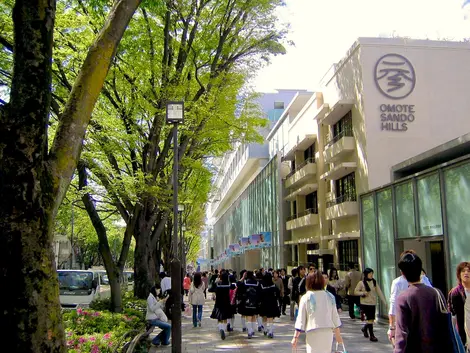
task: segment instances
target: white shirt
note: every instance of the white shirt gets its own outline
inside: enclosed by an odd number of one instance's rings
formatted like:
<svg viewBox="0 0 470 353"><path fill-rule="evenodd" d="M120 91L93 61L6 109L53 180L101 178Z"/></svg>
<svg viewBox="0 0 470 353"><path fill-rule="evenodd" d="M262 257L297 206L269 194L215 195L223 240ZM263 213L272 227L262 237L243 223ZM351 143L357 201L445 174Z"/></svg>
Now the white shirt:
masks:
<svg viewBox="0 0 470 353"><path fill-rule="evenodd" d="M171 290L171 277L167 277L169 276L163 278L160 284L161 286L161 293L164 294L167 290Z"/></svg>
<svg viewBox="0 0 470 353"><path fill-rule="evenodd" d="M333 329L342 325L337 311L335 299L333 295L323 289L322 291L307 291L300 300L298 314L295 324L295 329L298 330L307 332L321 328L329 328Z"/></svg>
<svg viewBox="0 0 470 353"><path fill-rule="evenodd" d="M396 315L396 309L395 304L397 299L399 295L409 287L409 283L403 275L394 279L391 285L390 303L389 310L389 315ZM428 279L427 281L422 279L422 283L426 285L427 286L432 287L432 286Z"/></svg>
<svg viewBox="0 0 470 353"><path fill-rule="evenodd" d="M163 322L167 322L169 320L168 319L163 310L162 304L150 293L148 299L147 298L147 303L146 320L158 320Z"/></svg>

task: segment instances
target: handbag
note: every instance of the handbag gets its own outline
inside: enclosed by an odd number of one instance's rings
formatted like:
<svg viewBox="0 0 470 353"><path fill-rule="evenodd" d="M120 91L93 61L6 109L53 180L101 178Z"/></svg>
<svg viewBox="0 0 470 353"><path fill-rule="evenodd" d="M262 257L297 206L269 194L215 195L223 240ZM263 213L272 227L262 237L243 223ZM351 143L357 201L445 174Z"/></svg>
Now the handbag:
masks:
<svg viewBox="0 0 470 353"><path fill-rule="evenodd" d="M347 353L344 343L345 342L341 343L336 342L335 348L333 352L336 353ZM340 351L340 346L342 346L342 348Z"/></svg>
<svg viewBox="0 0 470 353"><path fill-rule="evenodd" d="M455 327L452 322L452 318L451 314L448 310L444 300L441 293L437 288L433 288L436 292L438 296L438 306L441 313L443 315L446 317L445 326L444 326L447 330L449 335L450 343L450 349L449 353L465 353L466 351L461 339Z"/></svg>

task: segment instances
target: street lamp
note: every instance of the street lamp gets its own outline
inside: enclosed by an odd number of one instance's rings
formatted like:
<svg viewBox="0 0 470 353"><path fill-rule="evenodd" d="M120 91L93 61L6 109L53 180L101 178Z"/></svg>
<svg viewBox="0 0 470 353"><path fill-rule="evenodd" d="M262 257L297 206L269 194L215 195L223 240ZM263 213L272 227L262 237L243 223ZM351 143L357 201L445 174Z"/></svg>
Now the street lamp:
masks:
<svg viewBox="0 0 470 353"><path fill-rule="evenodd" d="M184 205L182 204L178 204L179 223L180 225L180 233L179 237L180 240L179 245L180 243L179 252L179 257L182 264L184 263L183 259L184 257L183 243L183 219Z"/></svg>
<svg viewBox="0 0 470 353"><path fill-rule="evenodd" d="M177 127L179 123L183 123L184 117L184 102L169 101L166 105L166 122L173 125L174 162L173 177L173 237L172 241L173 247L173 258L171 262L172 282L172 293L174 300L174 304L172 310L172 353L182 353L181 311L181 303L182 299L181 292L182 287L181 268L181 263L177 256L178 248L178 173L178 164L179 160L178 153L178 144Z"/></svg>

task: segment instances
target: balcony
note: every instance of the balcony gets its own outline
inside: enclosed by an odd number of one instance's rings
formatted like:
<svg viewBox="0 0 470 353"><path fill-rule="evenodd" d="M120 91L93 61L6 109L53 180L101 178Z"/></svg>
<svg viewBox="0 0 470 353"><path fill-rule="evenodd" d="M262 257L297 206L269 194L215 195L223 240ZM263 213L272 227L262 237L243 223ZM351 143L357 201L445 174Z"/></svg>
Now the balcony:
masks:
<svg viewBox="0 0 470 353"><path fill-rule="evenodd" d="M324 154L324 158L326 163L334 162L342 158L355 150L355 140L352 131L348 129L343 131L334 137L326 144Z"/></svg>
<svg viewBox="0 0 470 353"><path fill-rule="evenodd" d="M355 171L357 167L357 163L355 162L343 162L336 165L329 171L321 175L321 180L337 180Z"/></svg>
<svg viewBox="0 0 470 353"><path fill-rule="evenodd" d="M326 219L331 220L358 215L358 208L357 197L355 193L346 194L330 200L326 202Z"/></svg>
<svg viewBox="0 0 470 353"><path fill-rule="evenodd" d="M307 195L313 192L318 189L318 184L316 183L307 183L288 195L288 196L283 199L286 201L294 201L297 195L298 196L302 196Z"/></svg>
<svg viewBox="0 0 470 353"><path fill-rule="evenodd" d="M316 208L311 208L292 216L288 217L286 225L286 230L291 230L310 226L314 226L319 224L318 209Z"/></svg>
<svg viewBox="0 0 470 353"><path fill-rule="evenodd" d="M329 125L333 125L339 121L343 116L351 110L355 103L354 100L350 99L339 99L333 106L330 111L320 122L323 124Z"/></svg>
<svg viewBox="0 0 470 353"><path fill-rule="evenodd" d="M287 175L285 183L285 188L292 188L300 184L307 179L315 175L316 173L316 166L314 158L309 158L302 163L293 171Z"/></svg>

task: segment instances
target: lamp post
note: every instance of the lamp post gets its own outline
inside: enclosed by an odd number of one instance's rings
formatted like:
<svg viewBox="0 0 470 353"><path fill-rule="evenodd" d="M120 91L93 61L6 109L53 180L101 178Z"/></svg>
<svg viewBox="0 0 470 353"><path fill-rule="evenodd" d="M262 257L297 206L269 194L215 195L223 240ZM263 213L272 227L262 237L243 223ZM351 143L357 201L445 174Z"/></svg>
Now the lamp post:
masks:
<svg viewBox="0 0 470 353"><path fill-rule="evenodd" d="M172 353L182 353L181 307L182 297L181 292L182 288L181 267L181 263L178 257L178 204L178 164L179 160L178 153L178 142L177 129L178 123L182 123L184 119L184 102L176 102L168 101L166 107L166 122L173 125L174 162L173 177L173 236L172 242L173 252L173 258L171 262L172 282L172 293L174 300L174 304L172 310Z"/></svg>

